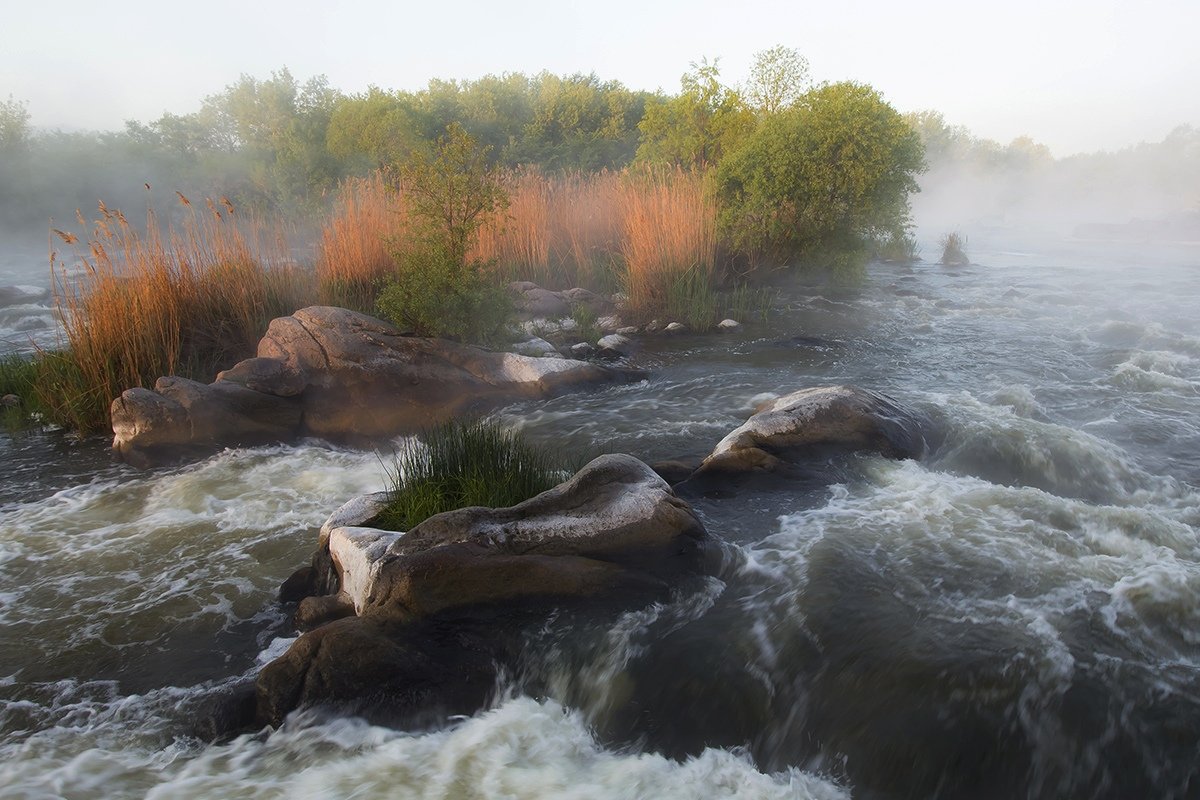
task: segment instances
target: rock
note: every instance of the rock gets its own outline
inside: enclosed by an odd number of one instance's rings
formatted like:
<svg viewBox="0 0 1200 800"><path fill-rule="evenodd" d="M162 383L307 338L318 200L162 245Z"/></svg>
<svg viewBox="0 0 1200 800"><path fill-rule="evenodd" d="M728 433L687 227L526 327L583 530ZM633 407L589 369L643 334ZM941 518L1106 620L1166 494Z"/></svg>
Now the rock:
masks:
<svg viewBox="0 0 1200 800"><path fill-rule="evenodd" d="M636 326L626 326L617 329L615 333L622 336L628 336L637 334L639 331Z"/></svg>
<svg viewBox="0 0 1200 800"><path fill-rule="evenodd" d="M573 309L581 306L587 308L599 315L611 311L614 306L614 301L586 289L577 287L565 291L561 293Z"/></svg>
<svg viewBox="0 0 1200 800"><path fill-rule="evenodd" d="M113 448L116 454L134 466L147 466L214 451L223 447L258 445L292 439L300 427L303 410L299 398L288 398L257 392L232 382L216 382L208 385L177 377L163 377L156 382L154 392L140 387L126 391L112 403Z"/></svg>
<svg viewBox="0 0 1200 800"><path fill-rule="evenodd" d="M569 353L572 358L583 360L591 358L595 356L597 352L597 348L588 342L582 342L572 345L569 350Z"/></svg>
<svg viewBox="0 0 1200 800"><path fill-rule="evenodd" d="M598 457L563 484L515 506L501 509L467 508L432 516L406 533L362 527L363 518L378 515L380 494L354 500L334 513L323 527L308 583L324 590L301 601L300 624L326 623L302 635L285 654L262 669L257 682L257 716L261 724L277 724L294 708L315 703L360 701L373 708L383 702L407 719L427 713L471 714L485 702L499 660L516 658L492 639L478 637L478 628L493 630L492 619L509 619L554 604L605 601L626 604L664 595L674 579L704 570L708 556L707 534L693 511L648 466L626 454Z"/></svg>
<svg viewBox="0 0 1200 800"><path fill-rule="evenodd" d="M383 620L348 617L321 626L298 638L284 654L261 670L256 682L256 725L279 725L292 709L319 703L340 703L373 721L417 728L441 722L450 716L471 714L480 709L496 686L495 655L487 640L470 630L403 626Z"/></svg>
<svg viewBox="0 0 1200 800"><path fill-rule="evenodd" d="M278 359L257 357L243 360L232 368L218 373L216 380L238 384L250 390L280 397L292 397L300 394L306 385L307 377L301 370Z"/></svg>
<svg viewBox="0 0 1200 800"><path fill-rule="evenodd" d="M0 397L0 407L7 408L15 408L21 406L21 398L15 394L6 394L2 397Z"/></svg>
<svg viewBox="0 0 1200 800"><path fill-rule="evenodd" d="M743 326L738 321L731 319L725 319L718 323L717 327L719 331L729 333L740 331Z"/></svg>
<svg viewBox="0 0 1200 800"><path fill-rule="evenodd" d="M892 458L916 458L924 452L926 446L920 416L903 408L884 395L851 386L834 386L800 390L765 404L745 423L724 437L702 464L693 479L715 473L771 472L818 448L832 446L854 450L871 450Z"/></svg>
<svg viewBox="0 0 1200 800"><path fill-rule="evenodd" d="M521 355L536 357L545 357L551 355L555 357L559 355L556 347L552 344L544 339L538 337L534 337L526 341L513 345L512 351Z"/></svg>
<svg viewBox="0 0 1200 800"><path fill-rule="evenodd" d="M597 318L596 327L604 333L612 333L617 331L624 327L620 317L613 315L608 315Z"/></svg>
<svg viewBox="0 0 1200 800"><path fill-rule="evenodd" d="M687 326L677 322L672 322L665 326L664 332L670 334L681 334L687 332Z"/></svg>
<svg viewBox="0 0 1200 800"><path fill-rule="evenodd" d="M112 403L113 450L132 464L144 465L228 447L286 441L309 435L359 445L418 430L465 414L476 413L520 399L546 397L583 387L642 379L640 372L557 358L534 358L433 339L403 336L389 324L356 312L330 307L309 307L273 321L258 346L258 357L224 372L218 381L207 385L176 378L161 378L154 391L131 388ZM293 393L301 376L304 382L299 393Z"/></svg>
<svg viewBox="0 0 1200 800"><path fill-rule="evenodd" d="M655 319L648 323L644 328L645 332L650 333L655 333L661 331L664 327L663 323L659 320Z"/></svg>
<svg viewBox="0 0 1200 800"><path fill-rule="evenodd" d="M597 343L597 346L602 349L610 349L622 353L627 353L632 347L632 341L623 335L617 334L610 334L600 338Z"/></svg>
<svg viewBox="0 0 1200 800"><path fill-rule="evenodd" d="M466 508L433 516L406 533L347 526L331 529L326 544L339 591L352 601L358 614L370 613L409 620L424 617L452 608L532 596L581 597L610 591L619 585L650 587L667 575L691 568L705 530L690 508L675 497L668 485L645 464L627 455L607 455L596 458L565 483L509 509Z"/></svg>
<svg viewBox="0 0 1200 800"><path fill-rule="evenodd" d="M558 318L568 316L571 312L571 305L562 293L550 291L527 281L511 283L508 288L514 296L514 305L518 314L530 318Z"/></svg>

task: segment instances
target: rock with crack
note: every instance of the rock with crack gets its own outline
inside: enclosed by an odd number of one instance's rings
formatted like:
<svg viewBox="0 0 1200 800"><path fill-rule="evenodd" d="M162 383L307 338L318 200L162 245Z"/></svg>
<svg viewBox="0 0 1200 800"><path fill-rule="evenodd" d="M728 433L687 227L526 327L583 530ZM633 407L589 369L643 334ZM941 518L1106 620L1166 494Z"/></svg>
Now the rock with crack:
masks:
<svg viewBox="0 0 1200 800"><path fill-rule="evenodd" d="M466 508L435 515L404 533L368 527L386 498L374 494L339 509L324 527L311 565L288 581L294 587L304 583L316 594L301 601L297 619L317 626L295 642L287 654L263 669L258 680L258 718L273 723L299 704L343 698L351 689L338 689L339 696L324 698L316 688L331 683L326 678L314 685L307 676L339 670L337 686L369 691L378 671L373 660L360 676L354 663L338 666L337 648L317 644L348 629L356 638L368 630L388 640L378 650L386 661L399 634L407 643L401 666L419 645L408 635L413 626L438 625L448 619L475 619L502 611L504 616L549 603L637 602L664 595L680 578L709 568L709 545L705 529L690 507L649 467L629 455L607 455L596 458L565 483L508 509Z"/></svg>
<svg viewBox="0 0 1200 800"><path fill-rule="evenodd" d="M892 458L915 458L923 454L926 448L923 417L882 394L851 386L833 386L804 389L778 398L763 405L743 424L724 437L704 460L689 482L740 474L774 472L814 454L832 449L873 451Z"/></svg>
<svg viewBox="0 0 1200 800"><path fill-rule="evenodd" d="M386 322L348 310L330 307L309 307L273 321L258 346L257 356L221 373L215 382L207 385L176 378L161 379L153 392L139 388L126 391L112 403L113 450L130 463L145 465L231 446L286 441L309 435L352 444L365 444L522 399L548 397L571 390L641 379L645 373L559 358L541 358L494 352L443 340L405 336Z"/></svg>

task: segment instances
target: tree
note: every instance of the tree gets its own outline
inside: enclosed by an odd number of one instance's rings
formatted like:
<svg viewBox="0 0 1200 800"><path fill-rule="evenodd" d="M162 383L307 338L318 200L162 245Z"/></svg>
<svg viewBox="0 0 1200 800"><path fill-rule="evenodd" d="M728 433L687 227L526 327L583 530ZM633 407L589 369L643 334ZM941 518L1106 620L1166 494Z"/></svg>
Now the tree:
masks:
<svg viewBox="0 0 1200 800"><path fill-rule="evenodd" d="M639 161L677 166L702 168L716 164L728 153L735 149L754 128L754 117L738 93L720 83L718 62L702 59L699 64L693 62L692 69L681 78L681 93L675 97L659 99L647 104L644 117L639 125L643 140L636 154Z"/></svg>
<svg viewBox="0 0 1200 800"><path fill-rule="evenodd" d="M903 231L908 221L908 194L918 190L915 176L924 166L920 140L908 123L869 86L855 83L826 84L805 94L794 107L767 118L736 152L717 168L718 197L722 207L720 222L724 235L746 253L783 260L824 256L844 257L863 252L871 239Z"/></svg>
<svg viewBox="0 0 1200 800"><path fill-rule="evenodd" d="M457 123L452 123L430 152L417 152L400 170L410 224L403 241L394 243L395 275L376 301L380 313L405 329L421 335L446 337L488 343L501 337L512 306L505 292L487 283L482 262L467 258L476 233L488 217L507 206L507 196L496 171L487 164L488 147L482 146Z"/></svg>
<svg viewBox="0 0 1200 800"><path fill-rule="evenodd" d="M809 66L807 60L795 49L780 45L756 53L746 88L746 100L759 115L770 115L794 105L806 91L809 80Z"/></svg>

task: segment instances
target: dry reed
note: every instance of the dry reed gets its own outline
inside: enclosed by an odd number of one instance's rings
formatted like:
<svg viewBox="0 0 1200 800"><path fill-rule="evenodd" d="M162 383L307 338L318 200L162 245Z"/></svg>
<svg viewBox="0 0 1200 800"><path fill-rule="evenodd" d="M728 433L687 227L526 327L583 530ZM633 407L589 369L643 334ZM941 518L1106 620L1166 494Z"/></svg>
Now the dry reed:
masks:
<svg viewBox="0 0 1200 800"><path fill-rule="evenodd" d="M76 245L76 236L57 230L58 237L77 251L74 266L51 253L56 302L63 320L67 349L42 360L50 375L39 385L39 398L57 422L86 432L107 424L109 402L127 387L151 385L159 375L179 375L210 380L213 372L251 354L269 321L313 300L312 274L290 264L281 226L237 218L228 199L198 210L180 193L184 211L179 225L164 224L150 211L144 231L137 231L120 211L101 205L85 248Z"/></svg>

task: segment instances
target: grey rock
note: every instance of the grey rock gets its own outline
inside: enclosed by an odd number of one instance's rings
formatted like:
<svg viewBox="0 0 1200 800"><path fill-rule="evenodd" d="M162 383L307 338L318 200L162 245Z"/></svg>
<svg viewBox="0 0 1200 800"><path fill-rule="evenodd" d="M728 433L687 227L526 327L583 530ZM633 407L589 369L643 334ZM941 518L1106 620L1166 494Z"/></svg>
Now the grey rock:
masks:
<svg viewBox="0 0 1200 800"><path fill-rule="evenodd" d="M725 319L718 323L717 328L722 332L727 332L731 333L741 330L742 326L738 321L731 319Z"/></svg>
<svg viewBox="0 0 1200 800"><path fill-rule="evenodd" d="M670 334L679 334L687 332L688 328L683 324L676 322L672 322L665 326L664 332Z"/></svg>

